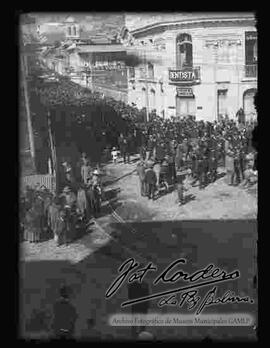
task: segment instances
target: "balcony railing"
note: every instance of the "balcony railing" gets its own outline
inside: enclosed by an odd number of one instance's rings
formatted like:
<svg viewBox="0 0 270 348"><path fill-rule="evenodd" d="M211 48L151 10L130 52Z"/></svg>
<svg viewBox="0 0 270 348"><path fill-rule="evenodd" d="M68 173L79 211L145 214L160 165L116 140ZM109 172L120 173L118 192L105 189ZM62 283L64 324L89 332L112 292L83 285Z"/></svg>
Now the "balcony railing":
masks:
<svg viewBox="0 0 270 348"><path fill-rule="evenodd" d="M248 78L256 78L257 76L257 64L251 64L249 65L245 65L245 77Z"/></svg>

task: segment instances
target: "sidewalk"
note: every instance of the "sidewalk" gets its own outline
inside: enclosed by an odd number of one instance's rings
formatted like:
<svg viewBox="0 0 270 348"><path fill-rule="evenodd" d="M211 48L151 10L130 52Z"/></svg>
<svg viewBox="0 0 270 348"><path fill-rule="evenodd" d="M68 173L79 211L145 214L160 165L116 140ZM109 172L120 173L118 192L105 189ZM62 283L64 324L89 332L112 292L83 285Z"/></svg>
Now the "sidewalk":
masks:
<svg viewBox="0 0 270 348"><path fill-rule="evenodd" d="M107 214L98 218L93 220L93 224L90 225L87 234L66 246L57 247L55 240L50 240L39 243L30 243L27 241L21 242L21 248L20 259L23 261L59 260L68 261L74 264L81 261L107 243L110 239L110 229L109 224L112 222L117 222L116 218L112 216L113 211L111 208ZM102 168L106 173L104 178L105 188L105 192L110 190L121 178L126 177L134 171L135 165L134 163L130 164L120 164L116 165L112 163L103 164ZM102 203L102 207L108 205L108 201ZM132 160L136 160L136 156L132 156ZM116 166L120 165L121 170Z"/></svg>

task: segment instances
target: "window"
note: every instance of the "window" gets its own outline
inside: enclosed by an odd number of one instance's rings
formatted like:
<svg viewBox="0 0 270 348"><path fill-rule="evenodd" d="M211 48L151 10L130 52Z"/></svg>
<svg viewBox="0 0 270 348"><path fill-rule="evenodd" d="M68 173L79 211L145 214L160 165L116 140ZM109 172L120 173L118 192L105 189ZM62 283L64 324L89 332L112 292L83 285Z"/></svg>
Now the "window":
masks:
<svg viewBox="0 0 270 348"><path fill-rule="evenodd" d="M245 41L246 59L246 65L256 64L257 62L257 33L255 32L246 32L245 35Z"/></svg>
<svg viewBox="0 0 270 348"><path fill-rule="evenodd" d="M74 25L73 30L73 35L76 36L76 27Z"/></svg>
<svg viewBox="0 0 270 348"><path fill-rule="evenodd" d="M131 78L135 78L135 71L134 67L130 67L129 70L129 77Z"/></svg>
<svg viewBox="0 0 270 348"><path fill-rule="evenodd" d="M147 107L147 97L146 90L143 86L142 90L143 102L142 107Z"/></svg>
<svg viewBox="0 0 270 348"><path fill-rule="evenodd" d="M225 116L227 113L227 90L218 90L218 118L220 119L221 115L222 116L226 117Z"/></svg>
<svg viewBox="0 0 270 348"><path fill-rule="evenodd" d="M148 78L153 79L154 77L154 68L153 64L149 62L148 65Z"/></svg>
<svg viewBox="0 0 270 348"><path fill-rule="evenodd" d="M140 78L145 78L145 69L142 65L139 69L140 71Z"/></svg>
<svg viewBox="0 0 270 348"><path fill-rule="evenodd" d="M193 65L192 41L190 34L181 34L177 36L176 41L176 67L181 69L187 67L192 67Z"/></svg>
<svg viewBox="0 0 270 348"><path fill-rule="evenodd" d="M149 105L150 103L149 107L150 105L150 110L154 110L155 108L155 92L152 88L150 91L150 101Z"/></svg>
<svg viewBox="0 0 270 348"><path fill-rule="evenodd" d="M71 36L72 35L71 32L71 27L68 27L68 35Z"/></svg>
<svg viewBox="0 0 270 348"><path fill-rule="evenodd" d="M246 91L243 96L243 102L244 108L245 120L248 121L256 119L257 112L256 111L254 98L256 93L256 89L250 89Z"/></svg>
<svg viewBox="0 0 270 348"><path fill-rule="evenodd" d="M176 96L176 116L184 117L190 115L194 116L196 112L195 102L195 98L193 97L182 97Z"/></svg>

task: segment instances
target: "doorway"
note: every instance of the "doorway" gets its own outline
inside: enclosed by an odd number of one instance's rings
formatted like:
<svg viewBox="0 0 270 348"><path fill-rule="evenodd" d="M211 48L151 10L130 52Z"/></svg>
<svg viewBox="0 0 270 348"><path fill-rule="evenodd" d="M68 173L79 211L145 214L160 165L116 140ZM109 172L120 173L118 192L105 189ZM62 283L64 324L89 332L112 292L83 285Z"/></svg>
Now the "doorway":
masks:
<svg viewBox="0 0 270 348"><path fill-rule="evenodd" d="M243 106L245 117L245 121L248 121L255 120L257 116L257 113L255 107L255 102L254 98L257 91L256 89L250 89L246 91L243 96Z"/></svg>
<svg viewBox="0 0 270 348"><path fill-rule="evenodd" d="M176 116L179 117L185 117L189 115L195 116L196 110L195 104L195 100L194 96L192 97L182 97L176 96Z"/></svg>

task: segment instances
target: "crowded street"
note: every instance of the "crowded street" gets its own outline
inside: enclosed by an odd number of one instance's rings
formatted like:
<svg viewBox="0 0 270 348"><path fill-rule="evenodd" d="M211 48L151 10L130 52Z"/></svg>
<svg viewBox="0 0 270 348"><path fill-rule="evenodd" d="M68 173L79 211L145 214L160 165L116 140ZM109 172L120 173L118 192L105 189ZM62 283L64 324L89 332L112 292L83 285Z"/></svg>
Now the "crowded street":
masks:
<svg viewBox="0 0 270 348"><path fill-rule="evenodd" d="M257 32L250 31L254 24L253 14L207 14L205 18L198 14L187 15L188 34L181 14L154 16L134 14L60 15L27 14L22 17L20 45L20 177L18 238L19 242L20 290L20 336L26 339L131 340L178 340L187 341L257 340L257 260L258 163L257 78ZM226 306L219 306L224 299L206 305L213 306L205 311L208 316L249 312L253 319L246 326L232 318L230 325L188 325L111 325L110 316L119 314L187 315L193 307L184 306L184 310L174 307L169 298L160 307L157 300L148 300L155 289L168 292L171 280L163 278L161 284L155 284L152 272L142 283L143 276L137 274L110 300L107 289L130 257L141 265L153 263L158 270L177 260L185 264L185 271L203 273L202 279L213 278L207 285L231 280L210 290L225 298ZM181 305L195 301L196 287L204 287L201 282L182 295ZM126 299L139 302L126 310L122 305ZM226 272L235 272L236 278L226 278ZM172 279L182 274L184 282L189 278L179 271ZM174 295L189 287L170 291ZM215 266L211 276L203 276ZM222 279L214 279L220 270ZM149 34L148 25L155 34Z"/></svg>

